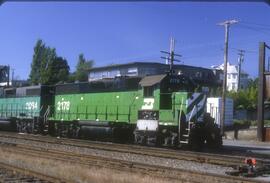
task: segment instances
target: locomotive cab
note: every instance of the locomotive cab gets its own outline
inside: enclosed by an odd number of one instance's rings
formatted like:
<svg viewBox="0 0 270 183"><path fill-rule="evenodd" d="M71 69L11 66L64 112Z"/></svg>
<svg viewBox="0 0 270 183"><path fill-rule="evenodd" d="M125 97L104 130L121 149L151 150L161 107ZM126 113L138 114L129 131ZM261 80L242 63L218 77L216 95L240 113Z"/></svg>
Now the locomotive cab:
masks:
<svg viewBox="0 0 270 183"><path fill-rule="evenodd" d="M205 142L209 142L209 144L219 146L222 140L218 130L215 126L213 119L205 113L206 100L206 96L204 93L194 92L196 86L192 80L184 75L176 75L172 73L168 73L167 75L148 76L142 79L139 84L141 85L143 92L143 103L141 107L138 111L138 116L137 125L134 134L135 143L151 145L178 146L183 144L187 144L199 150Z"/></svg>
<svg viewBox="0 0 270 183"><path fill-rule="evenodd" d="M138 116L137 125L135 132L135 142L141 144L155 144L159 143L161 134L171 133L167 128L174 128L178 125L179 111L180 110L176 111L175 106L176 105L175 101L176 93L179 92L184 91L185 95L189 91L194 90L195 86L190 79L183 75L175 75L171 73L166 74L144 77L139 83L142 88L143 92L143 104L141 108L138 112ZM175 135L174 133L172 138L175 139L177 138L177 130ZM165 140L161 138L163 142Z"/></svg>

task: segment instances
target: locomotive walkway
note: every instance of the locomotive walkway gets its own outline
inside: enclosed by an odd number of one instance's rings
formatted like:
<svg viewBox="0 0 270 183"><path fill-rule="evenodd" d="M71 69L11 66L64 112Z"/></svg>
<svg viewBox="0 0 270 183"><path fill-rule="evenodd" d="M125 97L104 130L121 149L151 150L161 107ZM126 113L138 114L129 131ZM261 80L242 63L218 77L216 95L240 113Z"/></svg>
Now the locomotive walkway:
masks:
<svg viewBox="0 0 270 183"><path fill-rule="evenodd" d="M96 167L112 169L122 171L126 171L156 177L160 177L167 180L185 182L212 182L263 182L258 180L238 177L234 177L220 174L210 173L206 171L203 171L183 169L176 167L170 167L166 166L149 164L140 162L133 161L130 159L117 159L117 157L113 158L97 155L90 155L85 153L86 149L93 149L112 152L115 153L127 153L131 155L133 154L168 159L175 161L181 160L190 161L202 164L213 164L225 167L230 167L243 164L244 157L238 156L233 156L217 154L192 152L168 149L154 148L131 145L117 144L88 141L69 139L58 139L49 137L29 135L21 135L12 133L0 132L0 142L2 143L1 150L7 153L11 153L16 151L31 157L34 158L40 158L68 163L88 167ZM268 162L265 159L257 159L258 163L261 165ZM74 151L74 149L80 149L80 151Z"/></svg>

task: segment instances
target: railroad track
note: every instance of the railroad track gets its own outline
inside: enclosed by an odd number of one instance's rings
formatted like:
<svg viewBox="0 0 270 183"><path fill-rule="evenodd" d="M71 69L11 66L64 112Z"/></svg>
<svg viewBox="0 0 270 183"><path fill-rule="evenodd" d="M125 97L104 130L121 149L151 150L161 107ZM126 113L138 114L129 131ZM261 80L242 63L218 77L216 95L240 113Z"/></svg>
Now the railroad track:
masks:
<svg viewBox="0 0 270 183"><path fill-rule="evenodd" d="M112 159L103 157L86 155L82 155L69 152L64 152L53 150L46 149L48 150L44 151L44 148L31 147L31 145L16 145L4 144L1 148L4 152L11 153L17 151L33 158L41 158L48 159L65 163L69 162L70 163L88 167L98 167L137 173L149 175L155 177L166 178L164 179L185 182L212 182L243 183L255 183L262 182L257 180L238 177L229 176L213 174L199 172L181 169L171 168L160 166L156 166L140 163L121 160Z"/></svg>
<svg viewBox="0 0 270 183"><path fill-rule="evenodd" d="M61 139L45 136L0 132L0 143L2 143L1 147L10 152L15 152L17 151L32 157L40 157L50 159L57 161L69 162L73 164L77 164L90 167L100 167L117 170L145 174L156 177L161 177L172 180L180 180L184 182L202 182L203 179L206 182L240 182L244 183L251 182L262 182L256 180L230 176L220 175L183 169L160 166L128 161L103 157L88 155L66 151L63 152L56 148L49 148L48 144L55 146L63 146L87 149L94 149L98 150L122 153L126 153L147 156L177 160L181 160L192 161L202 163L206 163L224 166L234 166L243 164L244 157L205 153L193 152L159 148L148 147L133 145L120 144L71 139ZM270 163L260 158L257 162L262 165L265 163ZM13 139L13 142L6 143L4 139ZM33 146L36 142L40 146ZM23 140L28 143L19 143Z"/></svg>
<svg viewBox="0 0 270 183"><path fill-rule="evenodd" d="M20 168L3 163L0 163L0 182L6 182L4 183L11 182L9 183L22 182L20 183L26 182L45 183L53 183L60 182L58 183L64 182L60 179L55 177L49 176L45 176L39 173L28 170L26 170L22 168Z"/></svg>
<svg viewBox="0 0 270 183"><path fill-rule="evenodd" d="M91 141L86 140L68 139L63 138L59 139L51 137L44 136L28 135L23 135L12 133L0 132L0 138L11 138L31 141L39 143L46 143L55 145L59 145L58 144L72 147L81 148L87 148L99 150L110 151L114 152L135 154L139 155L155 157L162 158L166 158L178 160L195 161L193 162L205 163L223 166L229 167L233 167L241 165L244 165L245 156L228 155L211 153L199 152L190 151L182 150L177 150L160 148L148 147L143 146L122 144L101 142ZM262 166L266 164L270 164L270 160L263 159L257 158L257 164Z"/></svg>

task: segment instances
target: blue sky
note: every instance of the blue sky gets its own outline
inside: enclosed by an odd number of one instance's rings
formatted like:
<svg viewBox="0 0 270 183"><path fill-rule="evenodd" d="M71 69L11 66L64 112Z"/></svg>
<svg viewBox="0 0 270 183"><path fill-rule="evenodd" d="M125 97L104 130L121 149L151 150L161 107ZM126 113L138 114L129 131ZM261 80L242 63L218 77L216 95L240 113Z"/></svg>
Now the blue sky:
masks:
<svg viewBox="0 0 270 183"><path fill-rule="evenodd" d="M79 53L84 53L86 58L95 60L95 66L103 66L109 64L124 63L134 61L153 61L162 62L160 50L169 50L169 37L173 36L176 40L176 52L183 55L182 60L184 64L205 67L221 64L223 60L224 34L224 28L216 24L227 19L238 19L240 23L232 26L230 30L230 39L229 62L237 63L237 49L247 50L243 69L253 77L257 76L258 70L258 41L267 41L270 45L270 6L264 3L184 3L146 2L136 3L132 2L120 3L109 2L97 3L77 3L73 2L65 3L14 3L8 2L0 6L0 64L8 64L15 69L15 75L22 79L27 79L29 74L35 42L40 38L49 46L55 47L58 55L67 59L72 71L74 71Z"/></svg>

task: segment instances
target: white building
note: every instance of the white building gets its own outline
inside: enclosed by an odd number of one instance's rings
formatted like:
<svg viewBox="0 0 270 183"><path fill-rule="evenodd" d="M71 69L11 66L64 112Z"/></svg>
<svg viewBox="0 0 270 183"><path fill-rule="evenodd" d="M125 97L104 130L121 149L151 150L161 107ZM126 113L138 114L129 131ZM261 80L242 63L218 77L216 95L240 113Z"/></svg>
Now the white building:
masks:
<svg viewBox="0 0 270 183"><path fill-rule="evenodd" d="M238 89L238 85L240 88L241 89L245 89L247 87L248 83L248 74L241 69L240 85L239 86L238 84L239 70L239 66L237 65L233 65L228 62L227 67L227 90L230 91L237 91ZM215 70L224 70L224 64L222 64L218 66L213 66L211 67ZM223 78L223 75L220 77Z"/></svg>

